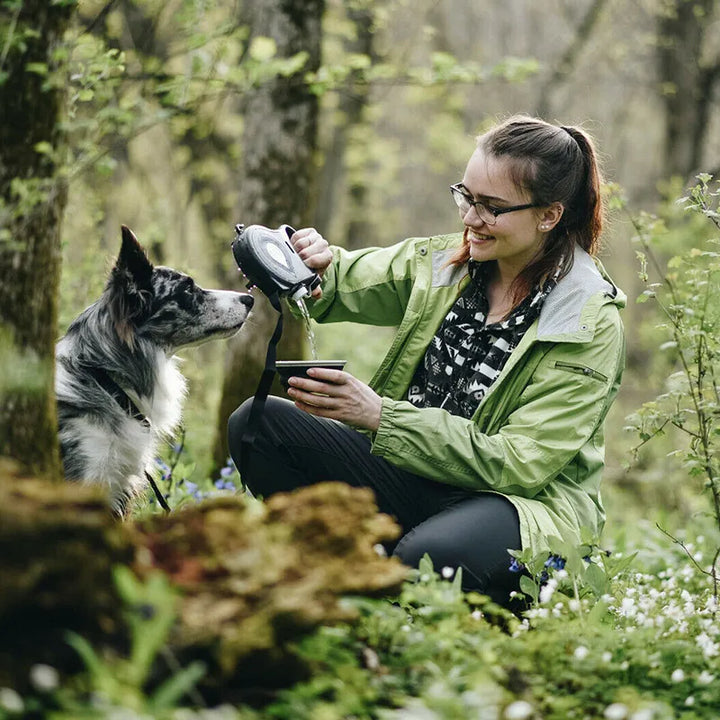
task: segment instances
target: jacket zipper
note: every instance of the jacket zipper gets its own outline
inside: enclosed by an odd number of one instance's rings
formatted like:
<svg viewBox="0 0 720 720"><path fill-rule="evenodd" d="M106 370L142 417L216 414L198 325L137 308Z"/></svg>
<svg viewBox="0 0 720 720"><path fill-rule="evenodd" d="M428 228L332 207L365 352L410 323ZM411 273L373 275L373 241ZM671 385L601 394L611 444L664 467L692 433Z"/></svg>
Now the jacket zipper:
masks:
<svg viewBox="0 0 720 720"><path fill-rule="evenodd" d="M579 364L570 363L562 361L555 361L555 368L566 370L574 373L592 377L595 379L606 382L609 379L605 375L589 367Z"/></svg>

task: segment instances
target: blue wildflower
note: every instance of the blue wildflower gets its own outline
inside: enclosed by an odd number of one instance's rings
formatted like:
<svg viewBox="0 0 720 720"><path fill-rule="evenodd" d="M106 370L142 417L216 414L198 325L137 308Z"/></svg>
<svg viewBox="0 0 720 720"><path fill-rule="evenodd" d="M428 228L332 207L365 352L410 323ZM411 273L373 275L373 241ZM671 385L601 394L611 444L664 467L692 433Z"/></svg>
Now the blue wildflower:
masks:
<svg viewBox="0 0 720 720"><path fill-rule="evenodd" d="M224 480L221 478L216 480L214 484L216 488L220 490L224 490L235 491L236 488L233 482L229 480Z"/></svg>
<svg viewBox="0 0 720 720"><path fill-rule="evenodd" d="M547 568L551 568L556 570L560 570L564 569L566 563L565 559L557 555L550 555L543 565Z"/></svg>
<svg viewBox="0 0 720 720"><path fill-rule="evenodd" d="M229 466L224 466L220 471L220 473L221 477L226 478L228 477L234 473L234 468Z"/></svg>
<svg viewBox="0 0 720 720"><path fill-rule="evenodd" d="M513 557L511 560L508 570L512 572L523 572L525 568L524 564L520 562L517 558Z"/></svg>
<svg viewBox="0 0 720 720"><path fill-rule="evenodd" d="M166 480L170 478L172 471L171 469L163 459L159 457L155 457L155 462L156 466L161 470L162 474L162 479Z"/></svg>

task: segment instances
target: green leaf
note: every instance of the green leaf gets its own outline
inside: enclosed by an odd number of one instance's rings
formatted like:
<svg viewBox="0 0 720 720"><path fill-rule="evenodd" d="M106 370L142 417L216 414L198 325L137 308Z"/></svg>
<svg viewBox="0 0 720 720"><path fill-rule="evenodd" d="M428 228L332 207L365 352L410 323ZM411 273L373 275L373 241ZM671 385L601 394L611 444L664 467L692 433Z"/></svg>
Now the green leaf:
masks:
<svg viewBox="0 0 720 720"><path fill-rule="evenodd" d="M34 150L39 154L47 155L51 155L53 151L53 147L52 144L46 141L42 141L34 144Z"/></svg>
<svg viewBox="0 0 720 720"><path fill-rule="evenodd" d="M539 595L539 588L536 582L535 583L532 579L525 575L520 576L520 588L523 593L528 596L536 603Z"/></svg>
<svg viewBox="0 0 720 720"><path fill-rule="evenodd" d="M608 591L609 584L608 579L604 571L596 564L592 563L585 569L584 576L584 581L590 588L596 597L600 597Z"/></svg>
<svg viewBox="0 0 720 720"><path fill-rule="evenodd" d="M248 52L249 56L254 60L258 62L266 62L273 58L277 52L277 46L275 40L272 38L263 36L259 36L252 39Z"/></svg>
<svg viewBox="0 0 720 720"><path fill-rule="evenodd" d="M160 686L153 696L150 702L150 709L157 711L168 710L173 709L181 698L189 692L206 673L206 668L205 664L199 661L194 661L187 667L178 672Z"/></svg>
<svg viewBox="0 0 720 720"><path fill-rule="evenodd" d="M43 77L47 76L48 72L48 67L46 63L36 63L32 62L26 64L25 68L27 72L32 73L39 75Z"/></svg>

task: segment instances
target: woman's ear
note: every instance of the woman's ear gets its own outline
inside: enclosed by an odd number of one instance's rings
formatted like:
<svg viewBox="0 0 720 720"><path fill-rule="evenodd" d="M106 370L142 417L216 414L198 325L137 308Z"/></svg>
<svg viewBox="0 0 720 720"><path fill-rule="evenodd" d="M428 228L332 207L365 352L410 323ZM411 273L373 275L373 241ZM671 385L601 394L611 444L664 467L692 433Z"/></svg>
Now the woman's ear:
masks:
<svg viewBox="0 0 720 720"><path fill-rule="evenodd" d="M555 202L543 209L539 219L538 228L541 232L549 232L559 223L564 211L564 207L560 202Z"/></svg>

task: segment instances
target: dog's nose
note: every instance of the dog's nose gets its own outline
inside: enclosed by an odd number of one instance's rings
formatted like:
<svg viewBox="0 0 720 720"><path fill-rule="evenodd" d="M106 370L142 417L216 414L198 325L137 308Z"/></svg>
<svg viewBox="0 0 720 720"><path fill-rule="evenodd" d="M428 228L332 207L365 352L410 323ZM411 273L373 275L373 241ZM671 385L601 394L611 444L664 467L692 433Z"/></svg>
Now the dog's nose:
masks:
<svg viewBox="0 0 720 720"><path fill-rule="evenodd" d="M248 310L251 309L254 303L254 298L252 295L248 294L242 294L240 299L243 304L247 306Z"/></svg>

